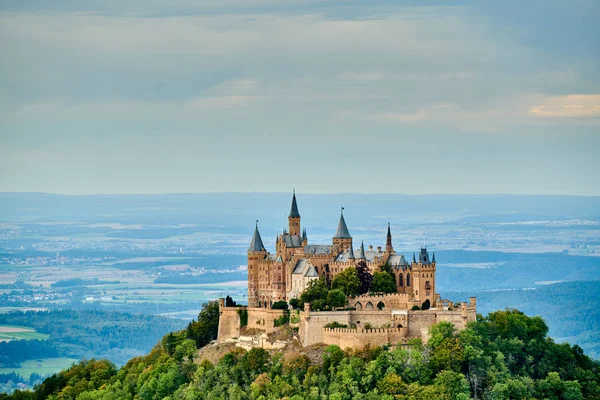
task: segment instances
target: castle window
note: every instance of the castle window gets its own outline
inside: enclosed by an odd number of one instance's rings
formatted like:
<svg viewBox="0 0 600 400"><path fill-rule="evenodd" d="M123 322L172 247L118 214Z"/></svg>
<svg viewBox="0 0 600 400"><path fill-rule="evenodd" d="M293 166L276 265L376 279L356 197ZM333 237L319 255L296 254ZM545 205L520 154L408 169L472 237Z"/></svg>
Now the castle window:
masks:
<svg viewBox="0 0 600 400"><path fill-rule="evenodd" d="M403 276L401 273L398 277L398 284L401 288L403 285Z"/></svg>
<svg viewBox="0 0 600 400"><path fill-rule="evenodd" d="M410 286L411 285L410 280L410 273L407 273L406 280L406 286Z"/></svg>

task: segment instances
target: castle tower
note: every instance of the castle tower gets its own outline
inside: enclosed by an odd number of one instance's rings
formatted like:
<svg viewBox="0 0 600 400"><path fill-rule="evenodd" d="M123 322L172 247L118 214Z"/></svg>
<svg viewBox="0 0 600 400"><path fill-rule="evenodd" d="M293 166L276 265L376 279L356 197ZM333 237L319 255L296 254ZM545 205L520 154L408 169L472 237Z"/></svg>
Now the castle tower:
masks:
<svg viewBox="0 0 600 400"><path fill-rule="evenodd" d="M335 250L339 252L346 250L352 247L352 238L349 232L344 218L343 213L344 208L342 206L341 210L340 221L339 219L337 230L335 235L332 240Z"/></svg>
<svg viewBox="0 0 600 400"><path fill-rule="evenodd" d="M249 246L247 263L248 265L248 307L257 307L259 303L259 291L260 287L259 285L262 277L260 276L259 263L266 257L267 253L257 227L258 221L257 221L254 233Z"/></svg>
<svg viewBox="0 0 600 400"><path fill-rule="evenodd" d="M366 257L364 247L364 243L365 242L361 241L361 245L359 255L359 260L366 260Z"/></svg>
<svg viewBox="0 0 600 400"><path fill-rule="evenodd" d="M300 236L300 223L301 217L299 213L294 189L290 213L288 217L289 227L289 234L293 236Z"/></svg>
<svg viewBox="0 0 600 400"><path fill-rule="evenodd" d="M302 234L302 244L304 247L307 246L308 242L307 236L306 229L303 229Z"/></svg>
<svg viewBox="0 0 600 400"><path fill-rule="evenodd" d="M386 253L391 254L395 253L392 245L392 238L391 233L390 224L388 221L388 226L386 242L386 247L385 249Z"/></svg>

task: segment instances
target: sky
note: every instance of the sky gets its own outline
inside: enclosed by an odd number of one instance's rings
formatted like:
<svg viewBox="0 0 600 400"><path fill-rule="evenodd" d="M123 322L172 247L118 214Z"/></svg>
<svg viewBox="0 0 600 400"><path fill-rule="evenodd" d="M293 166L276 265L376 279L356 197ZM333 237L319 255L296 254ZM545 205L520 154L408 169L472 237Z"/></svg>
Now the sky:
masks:
<svg viewBox="0 0 600 400"><path fill-rule="evenodd" d="M29 0L3 0L0 6L0 191L28 191L74 194L114 193L271 192L331 193L341 192L427 194L446 193L491 193L600 195L600 2L596 0L469 1L231 0Z"/></svg>

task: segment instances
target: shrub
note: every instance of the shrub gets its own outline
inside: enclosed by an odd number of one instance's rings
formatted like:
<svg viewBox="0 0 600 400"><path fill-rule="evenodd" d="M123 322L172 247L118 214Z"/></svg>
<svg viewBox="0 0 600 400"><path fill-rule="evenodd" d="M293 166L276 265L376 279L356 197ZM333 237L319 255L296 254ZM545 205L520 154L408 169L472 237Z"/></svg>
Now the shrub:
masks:
<svg viewBox="0 0 600 400"><path fill-rule="evenodd" d="M246 308L237 310L238 315L240 319L240 328L247 326L248 322L248 312Z"/></svg>
<svg viewBox="0 0 600 400"><path fill-rule="evenodd" d="M290 305L295 309L299 308L301 304L299 299L295 298L294 298L289 301L289 305Z"/></svg>
<svg viewBox="0 0 600 400"><path fill-rule="evenodd" d="M416 310L420 310L420 307L416 305L414 306L413 306L411 310L414 310L412 311Z"/></svg>
<svg viewBox="0 0 600 400"><path fill-rule="evenodd" d="M284 300L280 300L272 304L271 308L274 309L288 310L288 303Z"/></svg>
<svg viewBox="0 0 600 400"><path fill-rule="evenodd" d="M327 324L323 327L328 328L332 328L330 329L337 328L348 328L348 325L339 323L337 322L332 322Z"/></svg>
<svg viewBox="0 0 600 400"><path fill-rule="evenodd" d="M421 309L424 310L428 310L430 307L430 301L431 300L427 299L422 303Z"/></svg>

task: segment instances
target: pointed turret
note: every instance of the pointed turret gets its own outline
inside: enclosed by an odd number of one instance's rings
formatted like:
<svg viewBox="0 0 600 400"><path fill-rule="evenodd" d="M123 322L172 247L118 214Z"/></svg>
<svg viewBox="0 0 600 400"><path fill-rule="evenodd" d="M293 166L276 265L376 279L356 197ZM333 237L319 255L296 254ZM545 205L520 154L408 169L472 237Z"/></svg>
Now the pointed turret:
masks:
<svg viewBox="0 0 600 400"><path fill-rule="evenodd" d="M433 252L432 255L432 263L436 263L435 254L435 252Z"/></svg>
<svg viewBox="0 0 600 400"><path fill-rule="evenodd" d="M413 263L416 263L416 259L415 252L413 252Z"/></svg>
<svg viewBox="0 0 600 400"><path fill-rule="evenodd" d="M298 209L297 202L295 194L295 190L294 189L290 213L288 217L289 227L289 231L290 235L295 236L300 236L300 222L301 218Z"/></svg>
<svg viewBox="0 0 600 400"><path fill-rule="evenodd" d="M257 221L254 233L249 247L248 252L257 252L266 251L263 244L257 225L258 221Z"/></svg>
<svg viewBox="0 0 600 400"><path fill-rule="evenodd" d="M307 229L303 229L302 234L302 242L303 246L306 246L308 243L307 235L306 230Z"/></svg>
<svg viewBox="0 0 600 400"><path fill-rule="evenodd" d="M393 252L392 240L390 224L388 221L388 226L386 242L386 252L391 253Z"/></svg>
<svg viewBox="0 0 600 400"><path fill-rule="evenodd" d="M361 245L359 255L359 259L366 260L365 252L364 247L364 243L365 242L361 241Z"/></svg>
<svg viewBox="0 0 600 400"><path fill-rule="evenodd" d="M349 253L349 258L350 260L354 260L355 259L353 246L351 242Z"/></svg>
<svg viewBox="0 0 600 400"><path fill-rule="evenodd" d="M352 246L352 238L349 232L344 218L343 213L344 208L341 206L341 213L336 233L332 240L335 251L339 253L346 250L350 249Z"/></svg>
<svg viewBox="0 0 600 400"><path fill-rule="evenodd" d="M294 189L292 203L290 212L289 217L292 218L300 218L300 215L298 209L295 193L295 191Z"/></svg>
<svg viewBox="0 0 600 400"><path fill-rule="evenodd" d="M347 238L351 238L351 236L349 232L344 218L343 213L344 208L342 206L341 213L336 233L334 237L336 239Z"/></svg>

